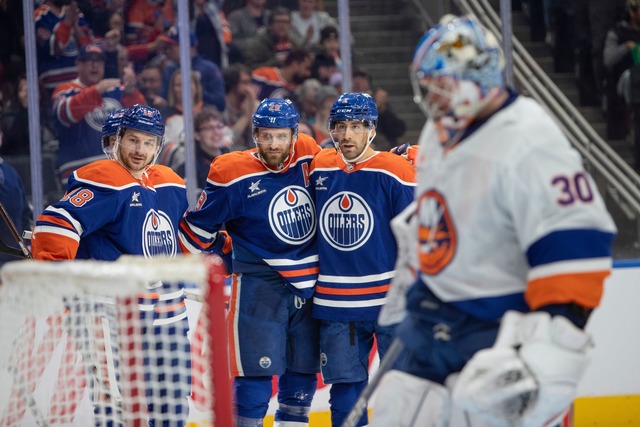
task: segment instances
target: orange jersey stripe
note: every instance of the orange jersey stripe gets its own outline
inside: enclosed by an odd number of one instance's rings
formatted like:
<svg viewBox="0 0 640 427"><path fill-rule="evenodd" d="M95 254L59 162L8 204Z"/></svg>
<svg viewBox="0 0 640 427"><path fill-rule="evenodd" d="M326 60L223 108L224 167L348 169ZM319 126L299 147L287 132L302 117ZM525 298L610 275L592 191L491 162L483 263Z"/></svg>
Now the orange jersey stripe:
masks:
<svg viewBox="0 0 640 427"><path fill-rule="evenodd" d="M238 282L237 275L233 274L232 277L232 287L231 298L229 302L229 312L227 318L228 335L230 343L229 342L230 348L230 368L232 376L236 376L240 375L240 355L235 351L238 347L238 339L235 328L235 321L238 315L237 308L238 301L237 299L238 291L237 293Z"/></svg>
<svg viewBox="0 0 640 427"><path fill-rule="evenodd" d="M32 254L36 260L71 260L75 259L79 243L73 239L68 237L56 234L43 232L38 232L31 241L32 247Z"/></svg>
<svg viewBox="0 0 640 427"><path fill-rule="evenodd" d="M331 288L323 286L316 286L316 292L320 294L335 295L365 295L378 293L387 292L389 288L389 284L373 287L351 289L347 288Z"/></svg>
<svg viewBox="0 0 640 427"><path fill-rule="evenodd" d="M45 221L50 223L55 224L69 230L77 233L76 229L70 224L68 220L43 213L38 219L38 221Z"/></svg>
<svg viewBox="0 0 640 427"><path fill-rule="evenodd" d="M158 313L163 313L180 310L181 308L185 307L185 303L184 302L180 302L180 303L173 304L168 306L156 306L154 310Z"/></svg>
<svg viewBox="0 0 640 427"><path fill-rule="evenodd" d="M303 269L295 270L291 270L283 271L279 270L279 272L282 276L286 278L294 277L307 276L305 275L317 274L319 271L319 267L314 267L312 268Z"/></svg>
<svg viewBox="0 0 640 427"><path fill-rule="evenodd" d="M530 281L525 294L525 299L529 306L534 310L546 305L574 302L582 306L589 308L594 308L598 306L602 297L603 291L603 283L606 277L610 274L610 270L583 273L565 274L542 278Z"/></svg>

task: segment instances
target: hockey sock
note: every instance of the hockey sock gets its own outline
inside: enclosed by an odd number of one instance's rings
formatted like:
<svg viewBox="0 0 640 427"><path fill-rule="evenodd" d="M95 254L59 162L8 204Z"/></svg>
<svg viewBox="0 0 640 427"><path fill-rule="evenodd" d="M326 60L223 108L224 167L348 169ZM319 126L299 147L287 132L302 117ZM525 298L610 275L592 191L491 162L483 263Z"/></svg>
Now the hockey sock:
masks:
<svg viewBox="0 0 640 427"><path fill-rule="evenodd" d="M317 374L305 374L287 371L279 377L278 386L278 397L279 407L275 415L275 421L293 421L307 423L309 419L309 414L311 403L317 387Z"/></svg>
<svg viewBox="0 0 640 427"><path fill-rule="evenodd" d="M331 410L331 416L332 426L341 426L355 403L358 397L367 384L368 380L362 380L364 381L349 383L336 383L331 385L329 402ZM368 424L368 418L366 410L357 425L360 426L364 426Z"/></svg>

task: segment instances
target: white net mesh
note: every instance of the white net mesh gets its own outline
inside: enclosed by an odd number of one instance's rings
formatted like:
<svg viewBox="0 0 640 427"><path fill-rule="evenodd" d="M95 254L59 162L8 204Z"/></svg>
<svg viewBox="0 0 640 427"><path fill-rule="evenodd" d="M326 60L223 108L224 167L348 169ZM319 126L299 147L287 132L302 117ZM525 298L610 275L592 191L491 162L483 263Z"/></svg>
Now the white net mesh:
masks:
<svg viewBox="0 0 640 427"><path fill-rule="evenodd" d="M79 261L57 262L22 261L6 264L2 271L2 285L0 292L0 426L54 426L63 425L86 426L203 426L227 419L227 408L218 404L227 401L227 387L226 340L223 335L209 336L209 319L211 315L224 319L224 305L221 301L223 277L219 274L219 259L190 256L169 259L155 258L124 257L116 262ZM221 366L217 369L211 362L213 352ZM193 298L184 301L185 290ZM209 307L201 301L217 301ZM220 400L213 410L216 399Z"/></svg>

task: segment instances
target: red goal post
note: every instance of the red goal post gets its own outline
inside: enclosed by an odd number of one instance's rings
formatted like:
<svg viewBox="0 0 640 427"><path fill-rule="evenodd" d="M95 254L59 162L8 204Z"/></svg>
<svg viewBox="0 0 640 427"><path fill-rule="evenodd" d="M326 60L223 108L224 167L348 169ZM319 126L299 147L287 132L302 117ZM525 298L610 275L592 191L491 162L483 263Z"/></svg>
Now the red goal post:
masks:
<svg viewBox="0 0 640 427"><path fill-rule="evenodd" d="M181 256L173 258L122 257L116 262L84 261L49 262L25 260L5 264L1 272L0 301L0 427L27 426L80 426L97 425L146 426L150 416L176 426L186 421L186 426L232 426L231 389L225 321L224 269L220 258L211 256ZM186 301L189 333L185 336L187 320L176 323L163 322L157 303L165 294L174 297L185 290L194 297Z"/></svg>

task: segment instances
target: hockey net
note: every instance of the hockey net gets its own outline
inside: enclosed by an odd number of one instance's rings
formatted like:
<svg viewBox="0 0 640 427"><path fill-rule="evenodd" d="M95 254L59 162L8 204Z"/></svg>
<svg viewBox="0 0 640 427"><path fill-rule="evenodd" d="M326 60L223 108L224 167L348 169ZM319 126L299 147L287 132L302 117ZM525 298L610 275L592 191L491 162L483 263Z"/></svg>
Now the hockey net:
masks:
<svg viewBox="0 0 640 427"><path fill-rule="evenodd" d="M220 259L216 257L185 256L172 258L123 257L115 262L83 261L54 262L22 261L4 264L0 289L0 427L29 426L147 426L151 422L157 426L231 426L231 384L229 375L225 317L224 277ZM187 311L180 303L171 307L161 305L162 299L179 298L184 291ZM180 313L169 319L163 312Z"/></svg>

